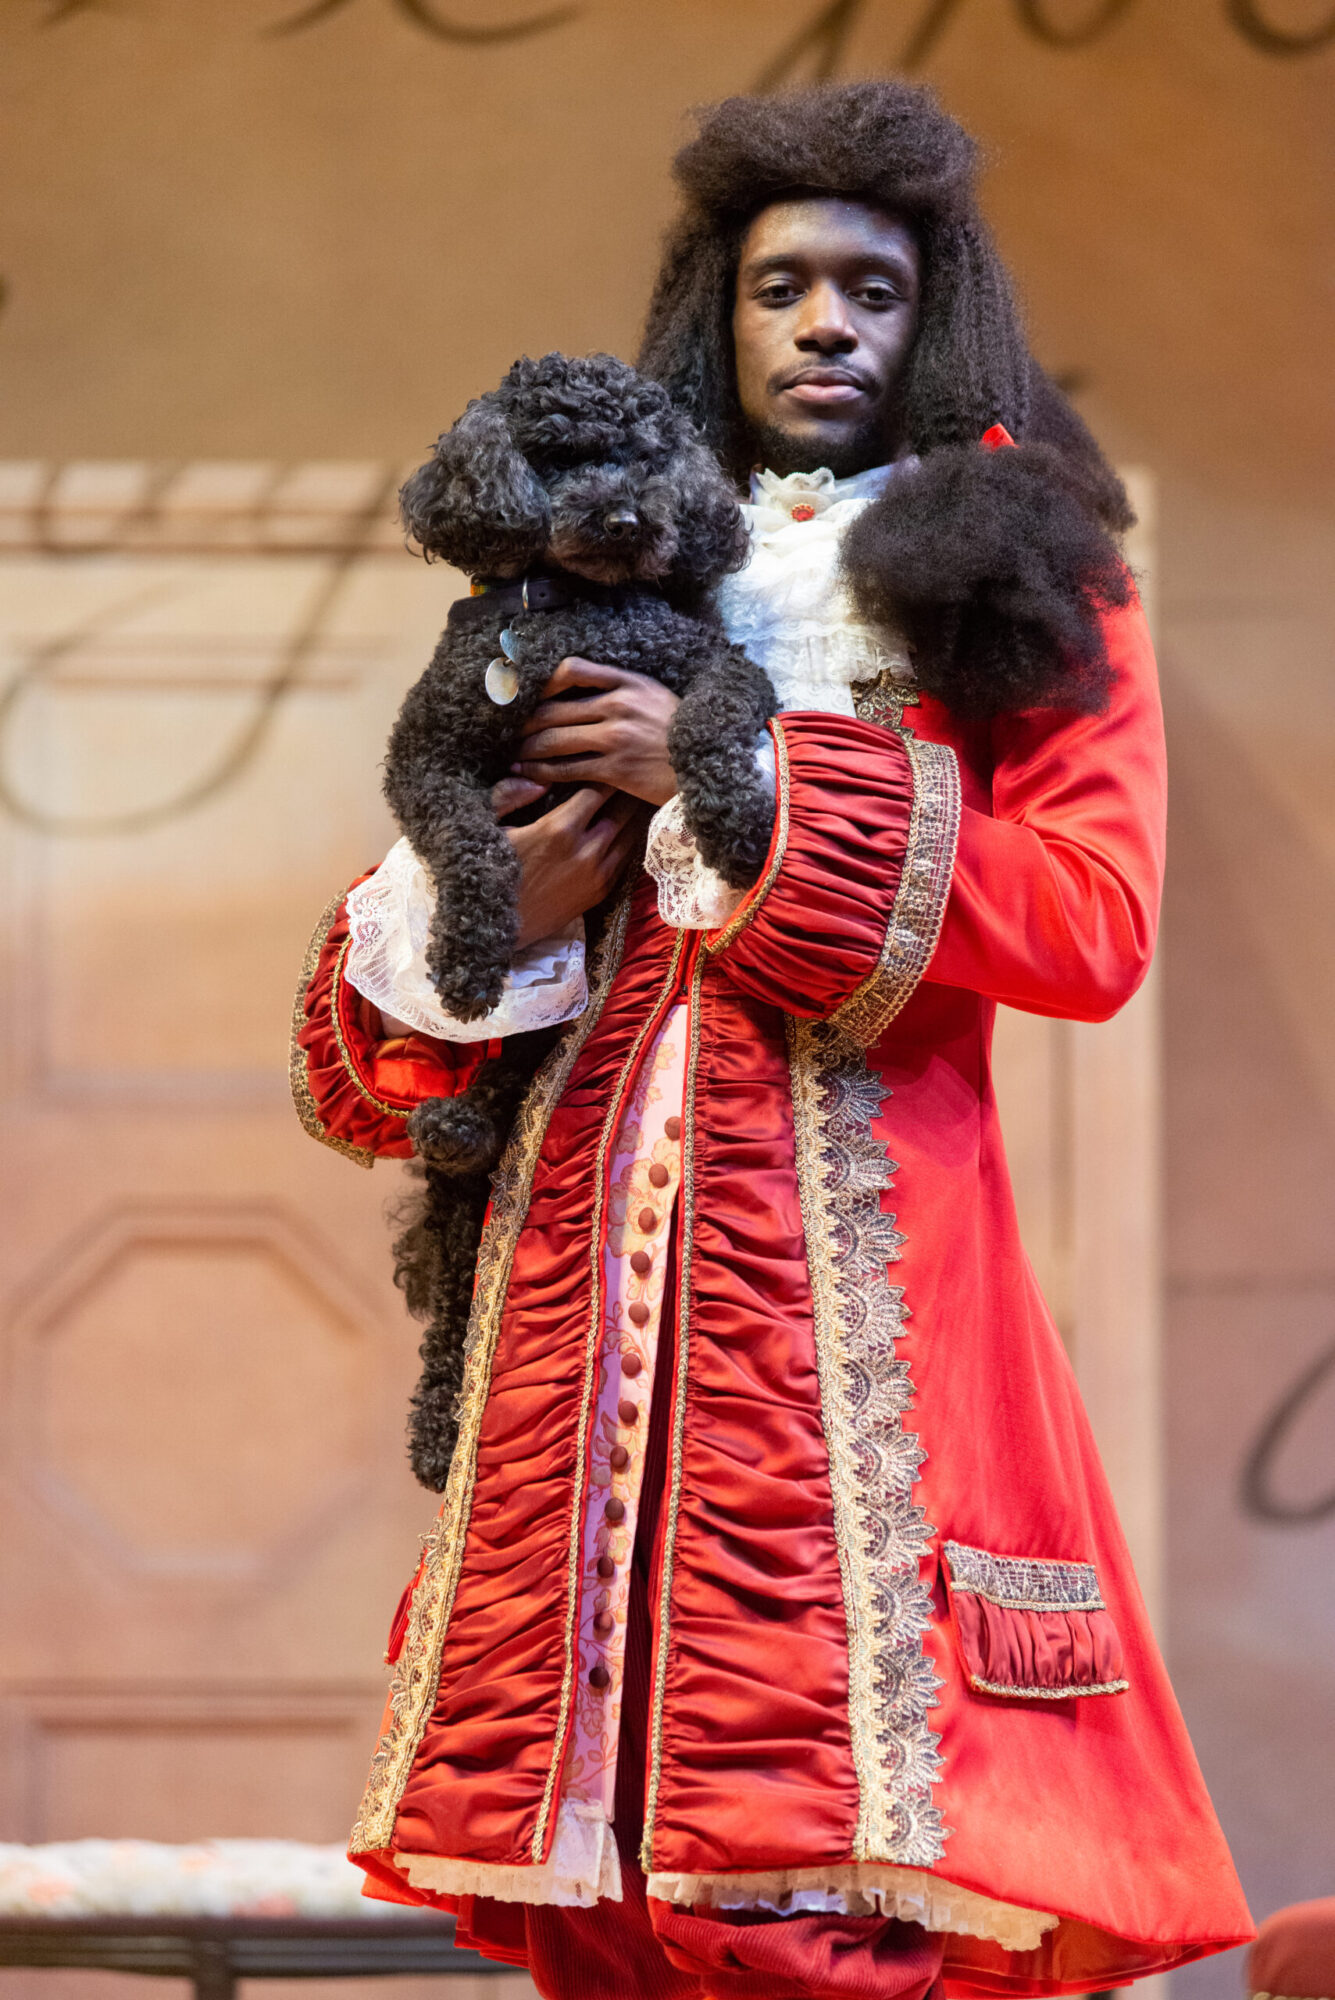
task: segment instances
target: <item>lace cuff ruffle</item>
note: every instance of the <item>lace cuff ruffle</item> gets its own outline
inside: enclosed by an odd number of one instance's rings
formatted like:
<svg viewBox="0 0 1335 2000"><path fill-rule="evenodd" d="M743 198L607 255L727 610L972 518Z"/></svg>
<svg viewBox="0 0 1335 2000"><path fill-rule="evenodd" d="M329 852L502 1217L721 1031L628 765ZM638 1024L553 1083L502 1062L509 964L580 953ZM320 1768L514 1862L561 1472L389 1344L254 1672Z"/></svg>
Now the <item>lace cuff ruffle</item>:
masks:
<svg viewBox="0 0 1335 2000"><path fill-rule="evenodd" d="M563 932L535 943L516 956L498 1005L479 1020L463 1021L445 1013L426 968L425 951L434 900L434 884L406 839L399 840L378 869L347 896L350 941L343 975L352 987L388 1015L420 1033L457 1043L480 1041L555 1025L577 1017L588 1003L583 919L577 917Z"/></svg>
<svg viewBox="0 0 1335 2000"><path fill-rule="evenodd" d="M649 825L644 866L657 885L659 916L671 928L713 930L723 926L749 892L734 888L704 862L687 827L682 796L678 793L655 813ZM768 734L756 746L754 754L758 771L772 789L775 782L775 757L773 743Z"/></svg>
<svg viewBox="0 0 1335 2000"><path fill-rule="evenodd" d="M714 929L725 923L746 892L732 888L702 860L692 835L687 831L681 794L677 794L656 812L650 822L644 864L657 885L659 915L664 923L676 929Z"/></svg>

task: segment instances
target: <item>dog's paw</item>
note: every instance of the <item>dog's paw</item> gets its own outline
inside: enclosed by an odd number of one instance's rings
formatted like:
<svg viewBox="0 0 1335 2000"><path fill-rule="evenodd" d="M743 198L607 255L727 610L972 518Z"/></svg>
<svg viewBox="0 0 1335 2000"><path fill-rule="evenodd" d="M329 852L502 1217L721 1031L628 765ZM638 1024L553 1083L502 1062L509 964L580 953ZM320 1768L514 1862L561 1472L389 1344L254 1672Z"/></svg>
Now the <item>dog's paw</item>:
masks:
<svg viewBox="0 0 1335 2000"><path fill-rule="evenodd" d="M464 1174L484 1172L496 1163L502 1140L493 1114L465 1093L457 1097L427 1099L409 1117L407 1129L417 1155L434 1168L445 1173Z"/></svg>

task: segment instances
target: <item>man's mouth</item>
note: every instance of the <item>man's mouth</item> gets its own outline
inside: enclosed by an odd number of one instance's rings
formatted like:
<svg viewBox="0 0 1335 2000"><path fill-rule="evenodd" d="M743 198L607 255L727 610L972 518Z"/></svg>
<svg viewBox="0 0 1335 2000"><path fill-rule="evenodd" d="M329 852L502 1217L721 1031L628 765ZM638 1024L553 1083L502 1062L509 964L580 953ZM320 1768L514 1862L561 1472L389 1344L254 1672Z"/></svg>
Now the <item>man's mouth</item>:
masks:
<svg viewBox="0 0 1335 2000"><path fill-rule="evenodd" d="M826 367L803 370L781 384L781 393L811 409L834 408L855 402L866 396L871 386L864 378L845 369Z"/></svg>

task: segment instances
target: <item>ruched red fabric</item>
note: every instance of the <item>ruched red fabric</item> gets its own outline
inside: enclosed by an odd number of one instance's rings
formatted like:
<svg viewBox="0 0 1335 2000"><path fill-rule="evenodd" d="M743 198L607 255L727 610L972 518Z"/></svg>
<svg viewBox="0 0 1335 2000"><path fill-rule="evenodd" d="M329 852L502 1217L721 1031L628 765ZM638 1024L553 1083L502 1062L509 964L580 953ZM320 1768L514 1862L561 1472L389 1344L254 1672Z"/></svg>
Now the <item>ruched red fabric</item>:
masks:
<svg viewBox="0 0 1335 2000"><path fill-rule="evenodd" d="M551 1119L516 1251L478 1450L476 1485L467 1527L463 1571L443 1654L439 1695L399 1810L396 1841L405 1852L448 1854L510 1865L527 1863L554 1753L563 1678L571 1668L567 1615L572 1511L583 1517L584 1493L573 1480L592 1313L589 1225L596 1165L609 1099L631 1082L626 1066L645 1022L663 995L675 940L669 932L642 923L600 1020ZM653 898L646 882L639 900Z"/></svg>
<svg viewBox="0 0 1335 2000"><path fill-rule="evenodd" d="M776 1921L736 1914L688 1911L651 1902L652 1924L671 1964L698 1977L702 1994L735 2000L922 2000L938 1989L946 1939L914 1925L880 1917L808 1916Z"/></svg>
<svg viewBox="0 0 1335 2000"><path fill-rule="evenodd" d="M1051 713L965 727L927 696L906 718L916 737L957 757L965 823L936 957L844 1096L897 1165L882 1201L902 1239L892 1272L909 1314L895 1345L913 1400L905 1421L925 1454L911 1497L937 1537L1039 1563L1067 1550L1093 1566L1126 1662L1120 1673L1107 1628L976 1622L977 1662L1041 1681L1108 1673L1128 1691L1057 1700L996 1697L973 1684L932 1539L922 1549L921 1578L933 1601L922 1653L939 1686L921 1718L942 1758L931 1785L943 1833L932 1873L987 1900L1058 1919L1030 1951L950 1932L943 1950L948 1995L1081 1993L1149 1975L1248 1939L1248 1915L1155 1644L1070 1365L1021 1246L989 1069L993 1000L1092 1020L1135 989L1152 946L1162 841L1162 738L1151 656L1138 609L1107 624L1118 685L1103 717ZM682 1876L828 1868L852 1862L859 1802L849 1699L864 1747L880 1724L874 1694L850 1691L843 1565L857 1550L836 1540L819 1378L850 1336L830 1304L832 1259L853 1223L835 1207L828 1245L808 1240L794 1150L785 1012L828 1017L879 963L913 804L904 738L837 717L803 714L780 722L792 763L787 843L743 924L701 961L692 1168L677 1203L685 1288L676 1516L666 1503L648 1609L663 1675L661 1756L645 1753L654 1866ZM531 1860L543 1796L560 1799L571 1532L586 1502L577 1473L593 1277L603 1256L593 1197L616 1127L631 1051L651 1036L670 976L684 992L699 948L659 923L652 884L638 882L621 965L545 1133L499 1323L457 1595L441 1655L404 1660L436 1696L398 1803L393 1850L520 1866ZM475 1056L377 1050L342 1012L347 1060L327 1045L336 999L325 957L308 1000L313 1091L342 1109L360 1082L392 1110L447 1088ZM751 1936L797 1932L744 1923L745 1945L682 1930L673 1949L741 1960L700 1976L710 1994L726 1976L789 1978L777 1963L747 1964ZM395 1150L403 1124L371 1107L339 1128L373 1150ZM419 1902L388 1851L356 1857L389 1895ZM832 1141L816 1168L831 1189L849 1164ZM496 1944L512 1949L517 1927L496 1921ZM821 1298L820 1371L811 1269Z"/></svg>
<svg viewBox="0 0 1335 2000"><path fill-rule="evenodd" d="M382 1039L372 1011L341 974L348 938L346 901L340 903L325 935L302 1001L302 1023L296 1038L315 1112L326 1135L375 1155L411 1158L412 1148L405 1129L408 1113L426 1097L455 1095L466 1087L488 1052L486 1043L452 1045L416 1034L393 1040Z"/></svg>
<svg viewBox="0 0 1335 2000"><path fill-rule="evenodd" d="M827 1017L871 975L880 958L899 883L913 807L913 773L901 737L877 725L835 715L796 712L779 717L789 771L786 839L778 815L768 863L756 887L727 924L705 941L738 989L810 1019Z"/></svg>
<svg viewBox="0 0 1335 2000"><path fill-rule="evenodd" d="M790 1859L795 1825L812 1860L848 1859L859 1806L847 1714L847 1641L834 1532L828 1452L820 1419L810 1288L800 1205L792 1169L793 1135L782 1017L711 971L702 987L700 1066L710 1089L697 1103L694 1135L696 1220L682 1320L688 1390L668 1630L656 1636L666 1654L665 1735L651 1858L656 1870L764 1869Z"/></svg>
<svg viewBox="0 0 1335 2000"><path fill-rule="evenodd" d="M981 1692L1041 1699L1090 1688L1113 1691L1124 1681L1124 1659L1116 1627L1107 1610L1040 1610L997 1605L974 1593L956 1592L952 1594L952 1608L964 1663L972 1683Z"/></svg>

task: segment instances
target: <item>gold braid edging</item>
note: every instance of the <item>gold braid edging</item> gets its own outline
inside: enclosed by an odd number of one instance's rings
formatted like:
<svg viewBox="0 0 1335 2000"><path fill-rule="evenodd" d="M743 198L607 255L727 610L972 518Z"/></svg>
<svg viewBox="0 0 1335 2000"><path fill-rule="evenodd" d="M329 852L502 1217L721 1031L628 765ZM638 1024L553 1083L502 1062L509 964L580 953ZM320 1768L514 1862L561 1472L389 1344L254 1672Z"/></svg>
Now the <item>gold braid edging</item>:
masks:
<svg viewBox="0 0 1335 2000"><path fill-rule="evenodd" d="M566 1086L575 1063L599 1017L623 950L629 912L628 895L617 908L592 961L589 1006L540 1068L520 1110L509 1143L494 1178L492 1209L482 1235L465 1353L458 1438L442 1507L426 1544L423 1573L414 1593L405 1641L391 1685L389 1721L377 1749L350 1842L351 1852L379 1851L391 1845L399 1801L436 1695L442 1654L460 1574L474 1488L478 1444L500 1320L519 1232L525 1219L542 1141L552 1112Z"/></svg>
<svg viewBox="0 0 1335 2000"><path fill-rule="evenodd" d="M667 1668L670 1645L671 1604L682 1475L689 1362L690 1303L695 1203L695 1099L700 1046L701 986L705 962L703 955L697 962L690 998L690 1033L684 1094L680 1184L679 1189L678 1302L673 1434L666 1521L664 1529L658 1624L650 1716L651 1758L646 1794L640 1865L646 1876L653 1871L653 1840L661 1770Z"/></svg>
<svg viewBox="0 0 1335 2000"><path fill-rule="evenodd" d="M940 1684L923 1643L932 1605L917 1572L933 1531L911 1496L925 1453L903 1420L913 1401L907 1362L896 1359L896 1342L906 1317L902 1288L888 1284L885 1265L898 1259L903 1238L879 1203L894 1168L870 1128L888 1092L855 1048L832 1025L788 1018L787 1025L794 1112L796 1162L812 1295L816 1353L844 1600L848 1648L850 1737L860 1799L851 1858L925 1867L942 1857L946 1834L931 1796L940 1761L927 1718Z"/></svg>
<svg viewBox="0 0 1335 2000"><path fill-rule="evenodd" d="M573 1491L567 1577L567 1608L562 1686L551 1761L531 1845L532 1862L540 1865L545 1859L546 1835L564 1750L577 1661L579 1605L585 1523L580 1502L585 1479L589 1422L598 1376L598 1365L603 1336L603 1271L602 1226L606 1203L609 1153L620 1116L623 1092L648 1039L660 1008L676 981L687 934L678 930L666 979L633 1042L610 1095L599 1140L590 1231L591 1299Z"/></svg>
<svg viewBox="0 0 1335 2000"><path fill-rule="evenodd" d="M1103 1684L1073 1685L1051 1688L994 1683L969 1673L969 1685L975 1690L1004 1697L1045 1700L1063 1700L1085 1696L1109 1695L1128 1690L1130 1683L1124 1679Z"/></svg>
<svg viewBox="0 0 1335 2000"><path fill-rule="evenodd" d="M350 1079L362 1097L381 1115L397 1118L406 1122L411 1115L411 1109L392 1105L375 1095L368 1087L359 1074L346 1043L339 1012L339 997L345 977L345 968L352 941L350 936L341 947L334 970L331 1000L331 1021L341 1060Z"/></svg>
<svg viewBox="0 0 1335 2000"><path fill-rule="evenodd" d="M762 879L754 886L738 909L712 941L705 944L705 949L711 956L725 950L758 914L778 878L785 858L789 833L790 809L790 775L788 751L783 731L775 719L770 721L769 728L775 746L777 792L776 829L770 861Z"/></svg>
<svg viewBox="0 0 1335 2000"><path fill-rule="evenodd" d="M1080 1612L1106 1609L1094 1564L1061 1559L1002 1556L948 1539L941 1547L948 1564L952 1591L980 1596L998 1607L1041 1611Z"/></svg>
<svg viewBox="0 0 1335 2000"><path fill-rule="evenodd" d="M910 821L899 883L878 963L871 975L846 999L830 1018L846 1036L863 1048L874 1044L907 1002L926 971L938 940L952 878L961 808L958 766L953 749L905 734L900 736L912 770L913 792Z"/></svg>
<svg viewBox="0 0 1335 2000"><path fill-rule="evenodd" d="M311 1137L367 1169L374 1165L374 1153L329 1133L321 1119L309 1081L306 1051L300 1046L299 1035L305 1024L305 998L328 935L344 899L341 891L329 903L321 914L304 955L292 1016L289 1049L289 1081L294 1104L302 1126ZM335 1030L342 1048L335 1010ZM337 985L332 998L336 1009Z"/></svg>

